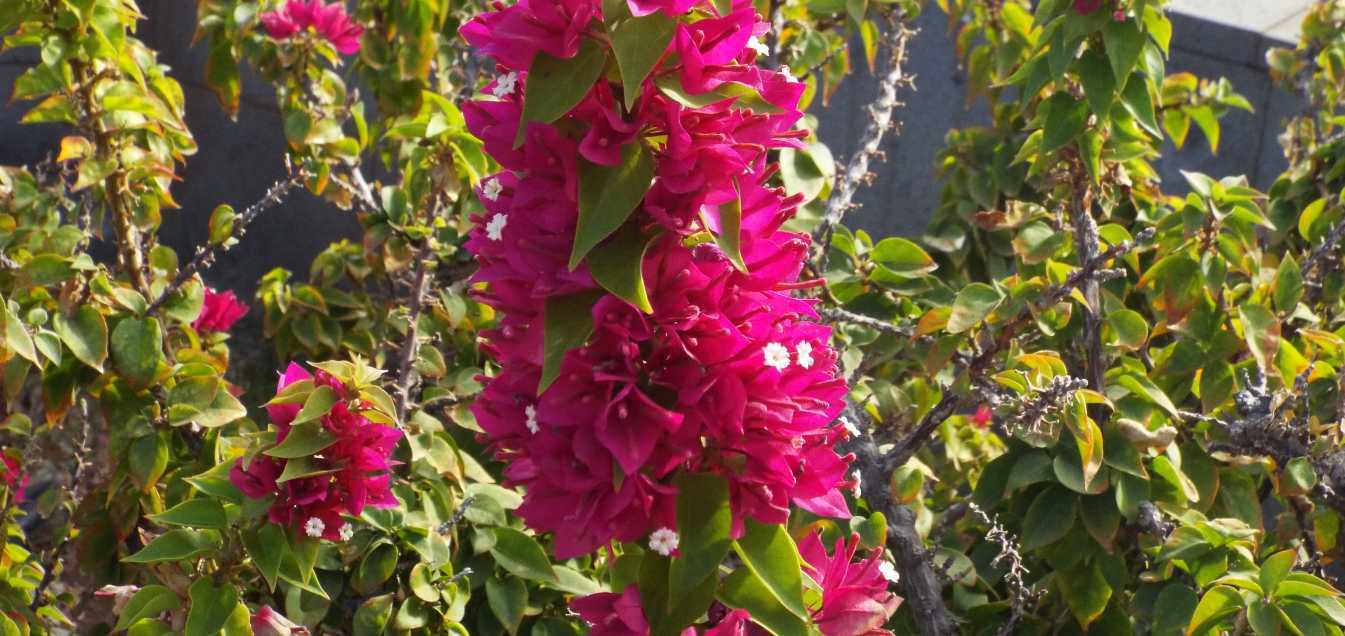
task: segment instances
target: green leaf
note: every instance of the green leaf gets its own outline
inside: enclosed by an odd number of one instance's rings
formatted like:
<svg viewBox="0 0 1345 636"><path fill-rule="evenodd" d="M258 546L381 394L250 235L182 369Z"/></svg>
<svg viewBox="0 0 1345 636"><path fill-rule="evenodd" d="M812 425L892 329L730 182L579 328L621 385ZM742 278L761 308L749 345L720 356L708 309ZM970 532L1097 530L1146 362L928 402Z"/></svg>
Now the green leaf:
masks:
<svg viewBox="0 0 1345 636"><path fill-rule="evenodd" d="M108 331L105 319L95 307L89 304L81 304L70 317L58 312L53 317L53 325L57 333L76 358L85 364L101 372L108 353Z"/></svg>
<svg viewBox="0 0 1345 636"><path fill-rule="evenodd" d="M557 573L558 582L549 584L553 588L574 595L583 596L605 591L603 586L575 569L564 565L553 565L553 570Z"/></svg>
<svg viewBox="0 0 1345 636"><path fill-rule="evenodd" d="M1212 153L1217 153L1220 141L1220 126L1216 115L1210 106L1203 105L1184 109L1185 113L1198 125L1206 137Z"/></svg>
<svg viewBox="0 0 1345 636"><path fill-rule="evenodd" d="M199 492L236 504L242 503L244 498L242 494L230 481L228 475L233 463L223 462L200 474L183 479Z"/></svg>
<svg viewBox="0 0 1345 636"><path fill-rule="evenodd" d="M218 633L228 621L238 603L238 589L228 582L216 587L211 577L202 577L193 582L189 589L189 595L191 604L187 618L184 636L211 636Z"/></svg>
<svg viewBox="0 0 1345 636"><path fill-rule="evenodd" d="M328 431L321 423L311 422L292 427L282 442L276 446L262 452L266 455L279 458L289 459L312 456L336 442L337 437Z"/></svg>
<svg viewBox="0 0 1345 636"><path fill-rule="evenodd" d="M599 296L597 292L582 292L563 296L551 296L546 299L544 321L544 362L537 395L543 394L559 375L564 356L567 351L583 346L587 341L593 330L592 309Z"/></svg>
<svg viewBox="0 0 1345 636"><path fill-rule="evenodd" d="M722 580L717 597L727 607L748 611L754 621L767 629L776 636L810 636L810 632L803 619L787 608L773 595L767 585L749 569L739 568Z"/></svg>
<svg viewBox="0 0 1345 636"><path fill-rule="evenodd" d="M1161 137L1162 133L1157 122L1153 101L1149 91L1148 82L1140 74L1134 74L1127 83L1121 94L1121 100L1126 109L1144 129L1157 137Z"/></svg>
<svg viewBox="0 0 1345 636"><path fill-rule="evenodd" d="M1242 598L1234 588L1222 585L1218 585L1209 589L1201 599L1196 608L1186 632L1188 636L1201 633L1216 626L1221 620L1242 610L1244 606Z"/></svg>
<svg viewBox="0 0 1345 636"><path fill-rule="evenodd" d="M181 607L182 603L180 598L170 589L161 585L147 585L139 590L128 600L119 617L113 630L114 632L123 630L142 619L156 617L166 611Z"/></svg>
<svg viewBox="0 0 1345 636"><path fill-rule="evenodd" d="M1292 459L1286 464L1280 477L1280 495L1306 495L1314 489L1318 481L1316 472L1308 458L1304 457L1297 457Z"/></svg>
<svg viewBox="0 0 1345 636"><path fill-rule="evenodd" d="M1324 233L1326 224L1318 222L1326 208L1326 198L1319 198L1305 206L1298 219L1298 231L1303 238L1309 241L1314 241Z"/></svg>
<svg viewBox="0 0 1345 636"><path fill-rule="evenodd" d="M173 529L156 538L138 552L122 559L126 563L155 563L188 559L218 550L222 547L219 534L211 530Z"/></svg>
<svg viewBox="0 0 1345 636"><path fill-rule="evenodd" d="M218 245L223 243L232 236L237 216L231 205L223 204L216 207L212 212L208 222L208 242L213 245Z"/></svg>
<svg viewBox="0 0 1345 636"><path fill-rule="evenodd" d="M1083 132L1087 122L1089 112L1087 103L1076 100L1070 94L1061 92L1055 94L1041 106L1045 109L1044 134L1040 151L1046 153L1062 148Z"/></svg>
<svg viewBox="0 0 1345 636"><path fill-rule="evenodd" d="M1201 371L1199 387L1201 402L1203 410L1208 413L1212 412L1226 401L1233 393L1235 387L1234 380L1234 371L1232 365L1223 360L1214 360L1204 366Z"/></svg>
<svg viewBox="0 0 1345 636"><path fill-rule="evenodd" d="M1078 60L1079 68L1078 73L1087 99L1093 112L1101 120L1105 120L1109 116L1116 93L1116 80L1105 56L1095 51L1089 50Z"/></svg>
<svg viewBox="0 0 1345 636"><path fill-rule="evenodd" d="M871 253L871 258L897 274L909 277L919 277L932 272L938 268L937 264L923 249L913 242L899 237L889 237L878 242L874 247Z"/></svg>
<svg viewBox="0 0 1345 636"><path fill-rule="evenodd" d="M1276 309L1282 313L1292 312L1296 305L1303 295L1303 283L1300 267L1291 254L1286 254L1277 271L1274 281L1274 291L1273 298Z"/></svg>
<svg viewBox="0 0 1345 636"><path fill-rule="evenodd" d="M1328 632L1322 619L1305 604L1293 603L1273 605L1277 611L1281 623L1292 631L1300 633L1304 636L1325 636L1336 633L1338 629Z"/></svg>
<svg viewBox="0 0 1345 636"><path fill-rule="evenodd" d="M276 484L282 484L295 480L338 472L341 468L326 468L308 456L288 459L280 476L276 477Z"/></svg>
<svg viewBox="0 0 1345 636"><path fill-rule="evenodd" d="M368 594L377 590L394 574L399 555L397 547L391 543L382 540L370 548L358 565L350 581L352 589L359 594Z"/></svg>
<svg viewBox="0 0 1345 636"><path fill-rule="evenodd" d="M669 580L671 598L682 598L716 571L731 548L732 517L727 483L723 477L706 473L683 473L676 478L678 493L676 514L680 555L672 562Z"/></svg>
<svg viewBox="0 0 1345 636"><path fill-rule="evenodd" d="M569 264L571 270L577 267L593 248L621 227L640 203L651 184L654 171L653 160L643 143L636 141L622 147L622 161L618 166L612 167L591 163L581 158L579 172L579 217Z"/></svg>
<svg viewBox="0 0 1345 636"><path fill-rule="evenodd" d="M1244 338L1260 369L1267 372L1274 368L1273 362L1278 351L1281 332L1280 323L1272 312L1259 304L1244 303L1237 309L1242 326Z"/></svg>
<svg viewBox="0 0 1345 636"><path fill-rule="evenodd" d="M124 380L135 389L147 388L154 380L159 363L162 358L162 336L158 320L151 317L142 319L136 318L126 318L120 321L114 329L111 336L111 355L114 367Z"/></svg>
<svg viewBox="0 0 1345 636"><path fill-rule="evenodd" d="M609 26L609 38L622 80L624 101L627 110L631 110L642 92L641 88L644 81L663 55L675 32L676 22L658 11L645 16L620 18Z"/></svg>
<svg viewBox="0 0 1345 636"><path fill-rule="evenodd" d="M1078 507L1078 495L1057 486L1051 486L1039 493L1027 510L1023 523L1022 535L1022 547L1026 552L1050 545L1064 538L1073 526Z"/></svg>
<svg viewBox="0 0 1345 636"><path fill-rule="evenodd" d="M167 444L159 434L151 433L137 438L130 444L127 450L127 468L132 478L141 489L147 491L155 485L166 470L169 458L169 450Z"/></svg>
<svg viewBox="0 0 1345 636"><path fill-rule="evenodd" d="M1188 625L1200 599L1194 590L1181 582L1168 583L1159 593L1153 611L1154 621L1153 636L1181 636Z"/></svg>
<svg viewBox="0 0 1345 636"><path fill-rule="evenodd" d="M301 409L291 422L292 426L300 425L317 419L327 414L336 402L338 397L334 389L326 385L317 386L308 395Z"/></svg>
<svg viewBox="0 0 1345 636"><path fill-rule="evenodd" d="M1143 49L1145 38L1139 27L1138 20L1126 20L1122 21L1108 20L1102 29L1103 39L1112 73L1115 78L1123 78L1130 77L1135 68Z"/></svg>
<svg viewBox="0 0 1345 636"><path fill-rule="evenodd" d="M571 58L557 58L541 51L537 52L529 69L525 89L521 120L514 144L516 148L521 146L526 134L529 122L551 123L568 112L586 96L603 73L607 58L606 48L594 38L583 37L576 55Z"/></svg>
<svg viewBox="0 0 1345 636"><path fill-rule="evenodd" d="M285 531L280 525L265 523L258 530L242 532L244 545L255 567L262 575L270 589L274 591L281 565L287 556L291 557L288 542L285 536Z"/></svg>
<svg viewBox="0 0 1345 636"><path fill-rule="evenodd" d="M0 296L0 307L3 311L3 319L5 330L5 342L8 349L14 353L36 365L41 365L33 339L20 319L4 300Z"/></svg>
<svg viewBox="0 0 1345 636"><path fill-rule="evenodd" d="M734 543L735 551L747 566L781 604L798 618L806 618L808 614L803 599L801 561L796 544L782 525L762 524L747 518L745 534Z"/></svg>
<svg viewBox="0 0 1345 636"><path fill-rule="evenodd" d="M223 508L216 500L198 497L184 501L162 513L150 515L150 519L156 523L163 525L172 525L204 528L223 529L227 524L227 519Z"/></svg>
<svg viewBox="0 0 1345 636"><path fill-rule="evenodd" d="M1079 625L1085 629L1104 612L1112 595L1112 589L1100 568L1099 559L1092 559L1088 565L1080 564L1075 567L1057 572L1059 579L1058 588Z"/></svg>
<svg viewBox="0 0 1345 636"><path fill-rule="evenodd" d="M528 603L528 594L526 586L521 579L510 577L503 580L493 576L486 580L486 593L489 607L492 613L506 629L511 634L517 634L521 622Z"/></svg>
<svg viewBox="0 0 1345 636"><path fill-rule="evenodd" d="M226 37L211 37L205 71L207 85L215 95L221 107L232 117L236 117L242 90L239 63L232 51L233 39Z"/></svg>
<svg viewBox="0 0 1345 636"><path fill-rule="evenodd" d="M981 322L1001 302L1001 295L995 288L983 283L972 283L960 290L955 298L946 328L947 332L955 334L966 332Z"/></svg>
<svg viewBox="0 0 1345 636"><path fill-rule="evenodd" d="M355 613L353 620L353 636L381 636L392 616L393 594L386 594L371 598L364 602Z"/></svg>
<svg viewBox="0 0 1345 636"><path fill-rule="evenodd" d="M1129 309L1121 309L1109 313L1106 318L1107 324L1113 331L1116 337L1110 344L1119 348L1132 351L1141 348L1147 340L1149 331L1148 324L1140 313Z"/></svg>
<svg viewBox="0 0 1345 636"><path fill-rule="evenodd" d="M1253 633L1259 636L1277 636L1281 634L1278 612L1263 599L1251 599L1247 604L1247 619Z"/></svg>
<svg viewBox="0 0 1345 636"><path fill-rule="evenodd" d="M688 108L698 109L733 99L736 107L751 110L758 114L774 114L782 112L782 109L766 101L754 88L735 82L726 82L706 92L693 94L685 90L677 74L666 74L656 79L655 83L663 93L671 99Z"/></svg>
<svg viewBox="0 0 1345 636"><path fill-rule="evenodd" d="M718 218L718 231L715 235L716 243L735 267L741 272L747 273L747 268L741 253L741 226L742 210L741 195L735 179L734 186L735 196L733 200L717 206Z"/></svg>
<svg viewBox="0 0 1345 636"><path fill-rule="evenodd" d="M558 582L557 576L541 545L532 537L516 529L504 527L492 528L495 541L490 551L498 564L510 573L530 580L553 583Z"/></svg>
<svg viewBox="0 0 1345 636"><path fill-rule="evenodd" d="M1172 417L1178 417L1176 406L1162 389L1152 382L1148 377L1133 373L1127 373L1115 377L1116 384L1126 389L1137 397L1145 400L1161 408Z"/></svg>
<svg viewBox="0 0 1345 636"><path fill-rule="evenodd" d="M588 255L587 262L591 276L605 289L646 313L653 313L643 278L643 263L645 253L658 235L642 235L632 226L626 226L596 248Z"/></svg>
<svg viewBox="0 0 1345 636"><path fill-rule="evenodd" d="M1285 550L1276 553L1267 558L1262 562L1258 577L1258 581L1265 595L1273 597L1279 585L1292 570L1297 558L1294 550Z"/></svg>

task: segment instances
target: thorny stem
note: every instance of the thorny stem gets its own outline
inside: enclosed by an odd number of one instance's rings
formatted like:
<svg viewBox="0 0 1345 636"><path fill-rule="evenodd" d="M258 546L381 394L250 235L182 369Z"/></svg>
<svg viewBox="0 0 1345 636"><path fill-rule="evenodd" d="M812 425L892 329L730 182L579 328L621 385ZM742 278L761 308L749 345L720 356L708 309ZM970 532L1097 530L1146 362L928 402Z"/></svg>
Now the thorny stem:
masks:
<svg viewBox="0 0 1345 636"><path fill-rule="evenodd" d="M815 271L823 271L822 264L834 230L852 206L853 198L869 171L870 161L879 154L884 136L891 125L893 112L900 103L897 98L898 88L904 84L911 84L912 80L906 69L908 43L917 32L904 23L905 16L897 16L886 33L884 43L889 46L892 53L887 74L880 80L876 102L867 108L869 119L858 149L837 181L820 225L814 232L811 259Z"/></svg>
<svg viewBox="0 0 1345 636"><path fill-rule="evenodd" d="M1086 365L1084 377L1094 391L1103 390L1103 376L1105 369L1102 358L1100 306L1100 286L1096 277L1091 277L1083 283L1081 290L1088 306L1084 308L1083 345L1085 351ZM1099 240L1097 225L1090 212L1092 196L1085 182L1076 186L1076 193L1071 202L1070 213L1076 247L1081 264L1093 263L1097 256Z"/></svg>
<svg viewBox="0 0 1345 636"><path fill-rule="evenodd" d="M192 259L184 267L180 268L173 280L154 301L146 312L152 314L162 307L182 286L196 274L204 271L211 267L216 259L243 238L249 226L262 212L280 203L288 192L302 181L304 173L296 172L286 179L273 184L261 199L251 205L236 219L231 235L232 240L198 246Z"/></svg>
<svg viewBox="0 0 1345 636"><path fill-rule="evenodd" d="M886 457L882 454L871 435L863 434L846 441L843 449L855 454L855 464L861 475L861 483L873 484L863 494L873 510L882 512L888 521L889 530L887 544L893 554L905 603L910 604L917 627L923 636L949 636L957 633L954 618L943 603L941 582L933 568L923 541L914 527L915 515L908 507L899 505L893 499L886 485L892 472ZM852 406L846 416L856 420L861 415Z"/></svg>
<svg viewBox="0 0 1345 636"><path fill-rule="evenodd" d="M135 290L145 296L149 296L149 281L146 275L144 256L141 250L139 230L135 226L125 196L129 190L126 171L120 166L103 179L104 195L113 214L112 220L117 233L119 259ZM82 61L71 60L71 69L80 79L74 95L79 100L81 111L81 126L92 133L94 146L98 157L119 162L114 141L102 119L102 111L93 93L96 83L103 77Z"/></svg>
<svg viewBox="0 0 1345 636"><path fill-rule="evenodd" d="M416 255L416 268L411 288L411 297L408 303L408 327L404 343L400 349L393 395L399 421L404 421L410 399L410 395L414 379L411 372L412 365L417 356L420 344L419 339L418 319L424 308L424 298L428 287L434 279L438 265L434 257L431 238L425 237ZM428 222L432 226L438 214L440 207L437 202L430 212ZM462 204L460 197L457 204ZM367 183L363 188L368 189Z"/></svg>

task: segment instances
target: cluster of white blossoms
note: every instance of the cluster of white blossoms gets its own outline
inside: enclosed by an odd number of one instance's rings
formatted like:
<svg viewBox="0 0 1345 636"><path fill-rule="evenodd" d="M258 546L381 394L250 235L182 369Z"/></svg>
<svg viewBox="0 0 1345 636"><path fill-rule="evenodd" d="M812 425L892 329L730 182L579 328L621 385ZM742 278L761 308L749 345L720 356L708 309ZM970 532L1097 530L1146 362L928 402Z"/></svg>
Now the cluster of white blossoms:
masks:
<svg viewBox="0 0 1345 636"><path fill-rule="evenodd" d="M494 87L492 88L491 93L494 97L502 99L512 94L516 88L519 75L515 72L509 72L509 73L499 76Z"/></svg>
<svg viewBox="0 0 1345 636"><path fill-rule="evenodd" d="M536 420L537 412L535 406L530 405L525 408L526 423L525 424L530 433L536 434L540 429L537 419Z"/></svg>
<svg viewBox="0 0 1345 636"><path fill-rule="evenodd" d="M763 349L764 364L783 372L791 363L791 356L787 346L777 342L770 342ZM796 345L794 359L801 368L808 369L816 362L812 356L813 348L812 344L808 342L801 342Z"/></svg>
<svg viewBox="0 0 1345 636"><path fill-rule="evenodd" d="M490 240L495 241L501 240L505 228L508 220L506 214L495 214L488 222L486 228L487 236Z"/></svg>
<svg viewBox="0 0 1345 636"><path fill-rule="evenodd" d="M326 530L326 525L324 521L317 517L310 517L304 525L305 534L310 537L315 538L321 538ZM355 530L352 524L347 522L342 524L338 531L339 536L342 541L348 541L354 536Z"/></svg>

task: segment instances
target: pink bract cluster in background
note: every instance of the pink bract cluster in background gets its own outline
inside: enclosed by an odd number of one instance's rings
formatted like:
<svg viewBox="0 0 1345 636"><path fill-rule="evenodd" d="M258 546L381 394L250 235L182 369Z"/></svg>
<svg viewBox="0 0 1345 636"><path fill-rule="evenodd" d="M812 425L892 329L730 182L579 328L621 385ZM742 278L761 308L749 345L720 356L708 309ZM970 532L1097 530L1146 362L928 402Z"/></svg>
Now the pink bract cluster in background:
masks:
<svg viewBox="0 0 1345 636"><path fill-rule="evenodd" d="M325 430L336 437L335 442L307 460L315 471L333 471L277 483L288 461L259 454L248 462L238 458L230 472L230 481L248 497L258 499L276 495L267 515L272 522L294 528L307 536L335 541L349 539L353 529L340 515L359 516L366 506L391 507L399 504L390 491L391 454L403 434L397 428L372 422L357 411L361 405L352 404L348 389L338 380L320 369L313 375L298 364L291 363L278 382L277 392L294 383L311 379L318 386L329 386L339 397L329 412L319 419ZM292 429L291 424L301 409L301 404L271 404L266 407L270 418L277 431L277 442L283 442Z"/></svg>
<svg viewBox="0 0 1345 636"><path fill-rule="evenodd" d="M341 2L328 4L321 0L288 0L279 9L263 13L259 17L269 36L277 40L289 39L310 28L334 46L340 54L348 55L356 53L360 48L360 38L364 31L363 27L351 20Z"/></svg>
<svg viewBox="0 0 1345 636"><path fill-rule="evenodd" d="M205 288L202 309L197 319L192 323L192 327L199 332L228 332L236 322L248 313L248 307L237 299L232 290L219 292L212 288Z"/></svg>

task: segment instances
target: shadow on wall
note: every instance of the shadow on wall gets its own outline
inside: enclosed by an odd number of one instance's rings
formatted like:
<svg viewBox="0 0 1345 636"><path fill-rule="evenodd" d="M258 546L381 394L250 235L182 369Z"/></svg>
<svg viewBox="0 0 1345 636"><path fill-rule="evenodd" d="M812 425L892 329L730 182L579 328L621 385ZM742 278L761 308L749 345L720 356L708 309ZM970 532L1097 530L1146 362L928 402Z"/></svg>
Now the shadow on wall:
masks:
<svg viewBox="0 0 1345 636"><path fill-rule="evenodd" d="M984 100L967 105L962 71L957 62L946 16L931 6L918 21L919 33L909 48L909 65L915 76L915 92L904 89L899 96L906 105L893 114L900 126L896 134L889 134L882 145L888 159L870 168L877 176L872 186L860 190L855 199L862 206L847 216L847 224L876 236L921 234L939 204L942 184L938 181L936 159L949 129L986 125L991 121ZM1227 77L1255 108L1257 112L1232 111L1225 117L1218 155L1213 154L1200 131L1192 131L1182 151L1169 145L1156 166L1169 193L1182 194L1189 189L1180 171L1204 172L1216 178L1245 174L1255 188L1266 189L1287 166L1277 141L1282 121L1302 107L1298 97L1272 88L1263 55L1268 48L1285 44L1261 35L1173 13L1174 35L1168 73L1187 71L1203 78ZM853 154L867 121L865 106L876 96L877 82L858 58L858 68L825 107L817 102L810 109L820 120L820 136L841 163Z"/></svg>
<svg viewBox="0 0 1345 636"><path fill-rule="evenodd" d="M283 177L284 136L271 89L246 73L238 121L230 121L203 82L204 48L190 48L195 22L195 4L176 0L141 0L147 19L139 34L171 66L186 95L187 119L201 150L189 160L174 193L183 210L166 214L161 238L184 256L205 240L208 215L217 204L228 203L239 209L257 200L273 182ZM885 138L886 162L874 165L876 180L856 196L861 206L848 217L849 224L877 235L919 235L940 202L935 160L948 129L987 124L989 117L983 101L968 107L945 15L932 8L919 21L920 32L909 52L917 90L903 90L904 108L899 109L900 132ZM1265 70L1264 51L1275 43L1257 34L1173 14L1175 33L1170 72L1189 71L1201 77L1228 77L1257 109L1257 113L1233 112L1225 120L1220 154L1213 155L1199 132L1193 132L1183 151L1169 150L1157 167L1174 194L1187 189L1179 170L1195 170L1219 177L1245 173L1258 188L1266 188L1286 165L1276 141L1282 120L1300 107L1296 97L1272 89ZM210 285L235 289L240 297L251 298L260 277L274 267L285 267L304 279L311 259L332 242L361 234L355 217L301 191L258 219L239 246L225 255L206 276ZM26 105L7 104L14 79L36 59L33 50L0 55L0 165L29 164L55 153L63 129L53 125L21 126L17 122ZM876 93L876 80L860 66L825 107L817 102L812 109L821 119L820 133L840 162L851 156L866 123L864 107Z"/></svg>

